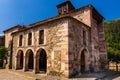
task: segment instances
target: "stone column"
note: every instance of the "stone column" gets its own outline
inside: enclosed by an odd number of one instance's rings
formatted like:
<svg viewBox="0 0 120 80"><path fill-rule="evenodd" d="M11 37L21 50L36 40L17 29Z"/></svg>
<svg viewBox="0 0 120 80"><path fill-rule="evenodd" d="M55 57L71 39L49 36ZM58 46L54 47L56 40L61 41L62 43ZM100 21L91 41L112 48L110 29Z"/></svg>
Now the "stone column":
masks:
<svg viewBox="0 0 120 80"><path fill-rule="evenodd" d="M9 43L8 50L8 54L7 61L9 69L12 69L12 49L13 45L12 44L12 40L10 40Z"/></svg>
<svg viewBox="0 0 120 80"><path fill-rule="evenodd" d="M15 70L17 70L17 56L15 56Z"/></svg>
<svg viewBox="0 0 120 80"><path fill-rule="evenodd" d="M24 55L23 59L24 57L23 61L24 59L23 64L23 71L25 71L25 60L26 60Z"/></svg>
<svg viewBox="0 0 120 80"><path fill-rule="evenodd" d="M26 71L28 70L28 57L26 56L24 56L24 66L23 70Z"/></svg>
<svg viewBox="0 0 120 80"><path fill-rule="evenodd" d="M37 58L38 57L34 56L34 67L33 72L36 73L37 73Z"/></svg>

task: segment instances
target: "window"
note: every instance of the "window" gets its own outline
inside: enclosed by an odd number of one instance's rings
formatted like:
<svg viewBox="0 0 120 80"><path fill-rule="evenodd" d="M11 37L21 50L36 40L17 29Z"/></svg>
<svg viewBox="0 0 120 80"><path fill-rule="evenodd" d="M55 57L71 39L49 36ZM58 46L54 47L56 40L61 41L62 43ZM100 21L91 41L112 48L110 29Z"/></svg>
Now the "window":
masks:
<svg viewBox="0 0 120 80"><path fill-rule="evenodd" d="M22 46L22 43L23 35L20 35L19 38L19 46Z"/></svg>
<svg viewBox="0 0 120 80"><path fill-rule="evenodd" d="M44 30L40 30L39 33L39 44L43 44L44 42Z"/></svg>
<svg viewBox="0 0 120 80"><path fill-rule="evenodd" d="M64 10L64 14L65 13L67 12L67 8L65 6L63 10Z"/></svg>
<svg viewBox="0 0 120 80"><path fill-rule="evenodd" d="M59 15L63 14L62 13L62 9L59 9L58 12Z"/></svg>
<svg viewBox="0 0 120 80"><path fill-rule="evenodd" d="M60 16L62 13L62 11L60 9L58 13L59 13Z"/></svg>
<svg viewBox="0 0 120 80"><path fill-rule="evenodd" d="M32 35L31 31L28 35L28 45L31 45L32 43Z"/></svg>
<svg viewBox="0 0 120 80"><path fill-rule="evenodd" d="M83 44L86 45L86 33L83 29Z"/></svg>

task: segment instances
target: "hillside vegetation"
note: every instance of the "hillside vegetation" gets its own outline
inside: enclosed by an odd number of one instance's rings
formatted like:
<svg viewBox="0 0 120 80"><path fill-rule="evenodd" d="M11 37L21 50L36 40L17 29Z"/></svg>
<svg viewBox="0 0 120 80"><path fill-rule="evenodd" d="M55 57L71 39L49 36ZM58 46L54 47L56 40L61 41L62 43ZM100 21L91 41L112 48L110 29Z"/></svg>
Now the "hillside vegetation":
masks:
<svg viewBox="0 0 120 80"><path fill-rule="evenodd" d="M114 62L119 62L120 60L120 19L116 19L118 20L114 20L105 22L104 27L105 25L105 36L107 44L107 48L108 56L109 60L116 61Z"/></svg>

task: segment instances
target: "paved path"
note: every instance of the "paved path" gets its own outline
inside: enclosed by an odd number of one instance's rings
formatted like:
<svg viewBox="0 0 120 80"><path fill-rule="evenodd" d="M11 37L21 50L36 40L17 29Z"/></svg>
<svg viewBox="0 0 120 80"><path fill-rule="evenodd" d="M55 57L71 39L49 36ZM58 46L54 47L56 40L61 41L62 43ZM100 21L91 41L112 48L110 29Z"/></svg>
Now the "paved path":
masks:
<svg viewBox="0 0 120 80"><path fill-rule="evenodd" d="M81 79L85 78L85 80L86 80L87 77L88 79L88 80L92 78L95 78L92 80L120 80L120 73L112 71L103 71L101 72L91 73L87 74L89 73L86 73L82 75L78 75L74 77L79 78L83 78Z"/></svg>
<svg viewBox="0 0 120 80"><path fill-rule="evenodd" d="M0 70L0 80L34 80L32 78L21 75L13 72L11 72L7 70Z"/></svg>
<svg viewBox="0 0 120 80"><path fill-rule="evenodd" d="M52 76L47 76L44 74L42 75L38 74L36 75L32 73L34 72L25 72L21 71L9 70L0 70L0 80L97 80L95 79L100 80L120 80L120 74L115 72L109 71L96 73L92 73L80 75L78 75L73 78L69 79L63 78Z"/></svg>

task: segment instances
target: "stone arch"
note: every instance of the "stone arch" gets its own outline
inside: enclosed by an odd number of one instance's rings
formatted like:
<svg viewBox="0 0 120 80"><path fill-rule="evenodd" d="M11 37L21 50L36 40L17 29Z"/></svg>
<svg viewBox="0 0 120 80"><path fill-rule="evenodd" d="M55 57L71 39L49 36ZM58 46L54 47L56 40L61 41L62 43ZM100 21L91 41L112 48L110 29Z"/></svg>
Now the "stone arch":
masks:
<svg viewBox="0 0 120 80"><path fill-rule="evenodd" d="M82 51L85 50L87 51L89 57L90 55L90 53L87 47L82 47L79 52L79 56L80 56Z"/></svg>
<svg viewBox="0 0 120 80"><path fill-rule="evenodd" d="M27 71L32 70L34 69L34 54L32 50L30 49L29 48L26 52L25 57L25 70L29 70Z"/></svg>
<svg viewBox="0 0 120 80"><path fill-rule="evenodd" d="M28 50L32 50L33 54L34 53L34 49L30 47L30 48L25 49L24 52L24 53L27 53ZM25 56L27 54L23 55Z"/></svg>
<svg viewBox="0 0 120 80"><path fill-rule="evenodd" d="M80 72L83 73L87 72L89 69L89 53L88 49L84 48L82 48L80 52L80 57L79 55L80 61Z"/></svg>
<svg viewBox="0 0 120 80"><path fill-rule="evenodd" d="M40 48L41 49L37 50L36 57L36 70L37 74L39 72L46 72L47 70L47 54L45 50L46 49Z"/></svg>
<svg viewBox="0 0 120 80"><path fill-rule="evenodd" d="M36 57L37 53L40 49L44 49L46 52L47 58L48 56L49 51L44 47L38 47L35 51L35 55Z"/></svg>
<svg viewBox="0 0 120 80"><path fill-rule="evenodd" d="M19 69L23 69L24 59L24 54L22 50L18 50L17 55L17 60L16 58L17 62L16 60L17 63L16 68Z"/></svg>

